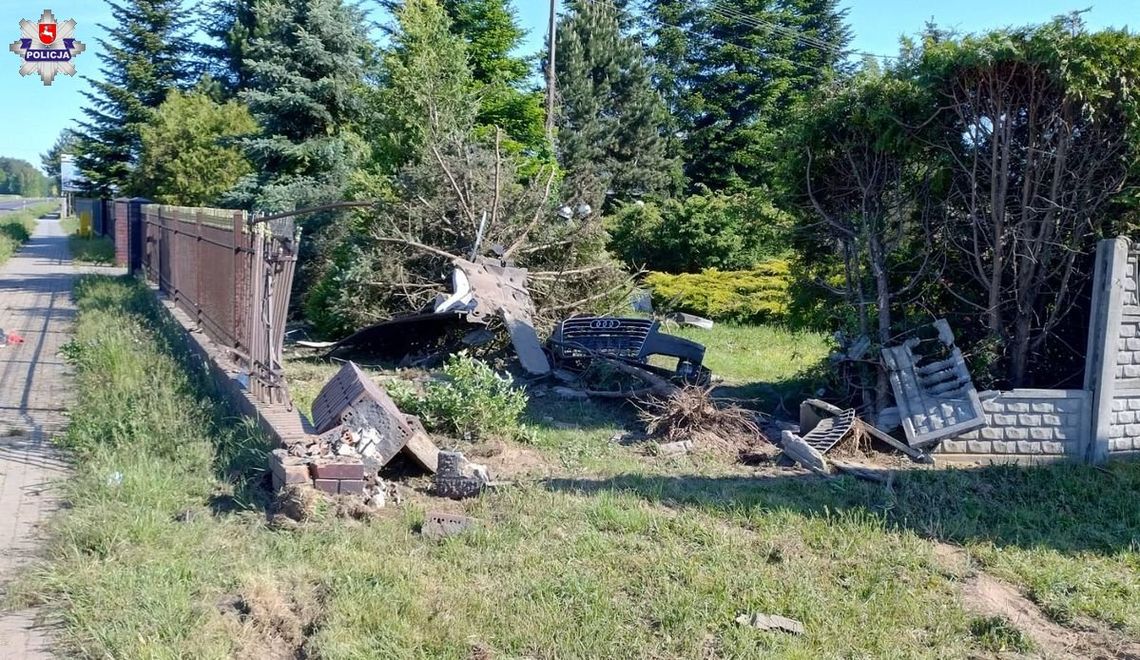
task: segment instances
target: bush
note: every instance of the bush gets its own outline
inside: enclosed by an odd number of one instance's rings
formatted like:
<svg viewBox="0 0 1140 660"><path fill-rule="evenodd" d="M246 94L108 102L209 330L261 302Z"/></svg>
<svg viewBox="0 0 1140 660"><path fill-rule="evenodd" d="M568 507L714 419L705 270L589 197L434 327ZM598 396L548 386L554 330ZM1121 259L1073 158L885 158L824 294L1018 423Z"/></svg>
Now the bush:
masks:
<svg viewBox="0 0 1140 660"><path fill-rule="evenodd" d="M522 439L526 438L526 429L520 420L528 402L525 393L515 388L509 376L500 376L487 364L464 353L451 356L443 369L443 379L429 383L423 398L413 403L405 400L429 428L472 440L479 440L491 438Z"/></svg>
<svg viewBox="0 0 1140 660"><path fill-rule="evenodd" d="M787 224L784 214L774 207L762 190L753 190L733 195L715 194L694 195L682 200L668 200L660 206L652 204L633 204L622 207L608 222L611 235L610 249L631 268L641 268L672 273L693 273L710 268L730 270L749 269L764 258L782 252L783 229Z"/></svg>
<svg viewBox="0 0 1140 660"><path fill-rule="evenodd" d="M783 260L769 260L749 270L723 271L713 268L697 274L672 275L664 273L651 273L644 281L651 287L654 306L658 309L687 312L715 320L739 323L781 322L787 320L792 279L787 262Z"/></svg>

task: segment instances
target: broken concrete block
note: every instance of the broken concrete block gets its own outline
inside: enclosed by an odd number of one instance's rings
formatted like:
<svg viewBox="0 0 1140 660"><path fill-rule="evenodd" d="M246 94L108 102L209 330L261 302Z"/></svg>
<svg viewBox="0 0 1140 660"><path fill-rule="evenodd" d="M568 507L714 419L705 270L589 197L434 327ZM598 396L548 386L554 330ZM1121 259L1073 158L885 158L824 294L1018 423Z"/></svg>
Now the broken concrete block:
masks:
<svg viewBox="0 0 1140 660"><path fill-rule="evenodd" d="M986 423L980 399L960 350L955 346L953 335L947 321L940 319L921 330L901 345L882 349L883 361L888 370L891 384L903 427L910 445L922 447L984 427Z"/></svg>
<svg viewBox="0 0 1140 660"><path fill-rule="evenodd" d="M459 534L475 526L478 522L475 518L436 511L432 511L427 513L420 533L426 538L433 540L438 540Z"/></svg>
<svg viewBox="0 0 1140 660"><path fill-rule="evenodd" d="M744 614L736 618L737 623L747 626L766 631L770 630L791 633L791 634L800 635L804 634L804 627L802 623L796 620L777 615L770 615L755 613L750 615Z"/></svg>
<svg viewBox="0 0 1140 660"><path fill-rule="evenodd" d="M490 481L487 469L483 466L469 462L461 452L440 451L438 455L438 467L434 481L435 494L439 496L454 499L464 499L479 495L486 487Z"/></svg>
<svg viewBox="0 0 1140 660"><path fill-rule="evenodd" d="M439 450L427 433L419 419L410 415L405 418L414 433L409 438L404 448L404 452L431 473L437 472Z"/></svg>
<svg viewBox="0 0 1140 660"><path fill-rule="evenodd" d="M551 389L553 393L560 398L568 400L587 400L589 397L585 391L563 386L557 386Z"/></svg>
<svg viewBox="0 0 1140 660"><path fill-rule="evenodd" d="M799 436L789 431L781 431L781 446L785 454L790 458L806 468L818 473L827 474L829 470L827 463L822 454Z"/></svg>
<svg viewBox="0 0 1140 660"><path fill-rule="evenodd" d="M658 445L658 455L668 458L681 456L687 454L692 451L694 445L690 439L685 441L672 442Z"/></svg>

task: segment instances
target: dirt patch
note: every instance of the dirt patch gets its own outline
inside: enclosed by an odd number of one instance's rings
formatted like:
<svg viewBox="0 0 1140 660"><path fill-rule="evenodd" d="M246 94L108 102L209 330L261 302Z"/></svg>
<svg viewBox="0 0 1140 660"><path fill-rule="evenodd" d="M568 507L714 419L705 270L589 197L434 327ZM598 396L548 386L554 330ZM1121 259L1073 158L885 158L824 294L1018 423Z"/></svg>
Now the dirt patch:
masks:
<svg viewBox="0 0 1140 660"><path fill-rule="evenodd" d="M535 450L500 441L494 441L476 445L466 452L469 459L488 467L493 478L501 480L514 480L528 477L533 478L544 478L553 475L553 467L541 453Z"/></svg>
<svg viewBox="0 0 1140 660"><path fill-rule="evenodd" d="M997 617L1006 621L1031 640L1036 649L1032 657L1140 660L1140 645L1102 626L1090 621L1085 622L1078 628L1064 626L1047 617L1038 606L1022 594L1017 588L981 571L975 570L963 581L961 591L964 606L967 610L986 617ZM967 571L970 565L969 557L962 548L942 543L935 543L935 559L949 572L956 574L960 571Z"/></svg>
<svg viewBox="0 0 1140 660"><path fill-rule="evenodd" d="M295 660L318 656L309 644L323 613L324 592L320 587L294 579L279 581L264 576L248 580L239 593L225 598L219 604L224 624L238 644L237 657L261 658L268 660Z"/></svg>

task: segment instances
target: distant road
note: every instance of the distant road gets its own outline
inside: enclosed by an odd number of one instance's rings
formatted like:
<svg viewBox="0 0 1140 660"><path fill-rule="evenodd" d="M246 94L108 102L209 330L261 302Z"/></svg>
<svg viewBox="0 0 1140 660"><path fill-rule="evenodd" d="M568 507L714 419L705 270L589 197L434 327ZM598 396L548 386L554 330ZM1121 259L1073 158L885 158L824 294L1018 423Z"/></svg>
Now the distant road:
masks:
<svg viewBox="0 0 1140 660"><path fill-rule="evenodd" d="M50 201L50 200L42 198L40 199L14 199L0 200L0 211L5 211L20 210L26 207L32 206L39 203Z"/></svg>

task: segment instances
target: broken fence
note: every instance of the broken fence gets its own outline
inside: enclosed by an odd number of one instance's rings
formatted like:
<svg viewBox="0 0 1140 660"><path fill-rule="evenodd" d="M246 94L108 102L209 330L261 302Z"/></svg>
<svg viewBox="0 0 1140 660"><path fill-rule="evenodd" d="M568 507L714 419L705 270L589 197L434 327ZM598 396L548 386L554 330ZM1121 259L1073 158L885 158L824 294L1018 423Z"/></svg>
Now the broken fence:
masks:
<svg viewBox="0 0 1140 660"><path fill-rule="evenodd" d="M179 308L186 312L213 341L229 349L248 369L250 392L260 401L268 403L290 403L282 367L284 332L297 257L298 235L289 219L251 225L247 213L240 211L144 204L142 208L142 267L148 280L159 287Z"/></svg>

